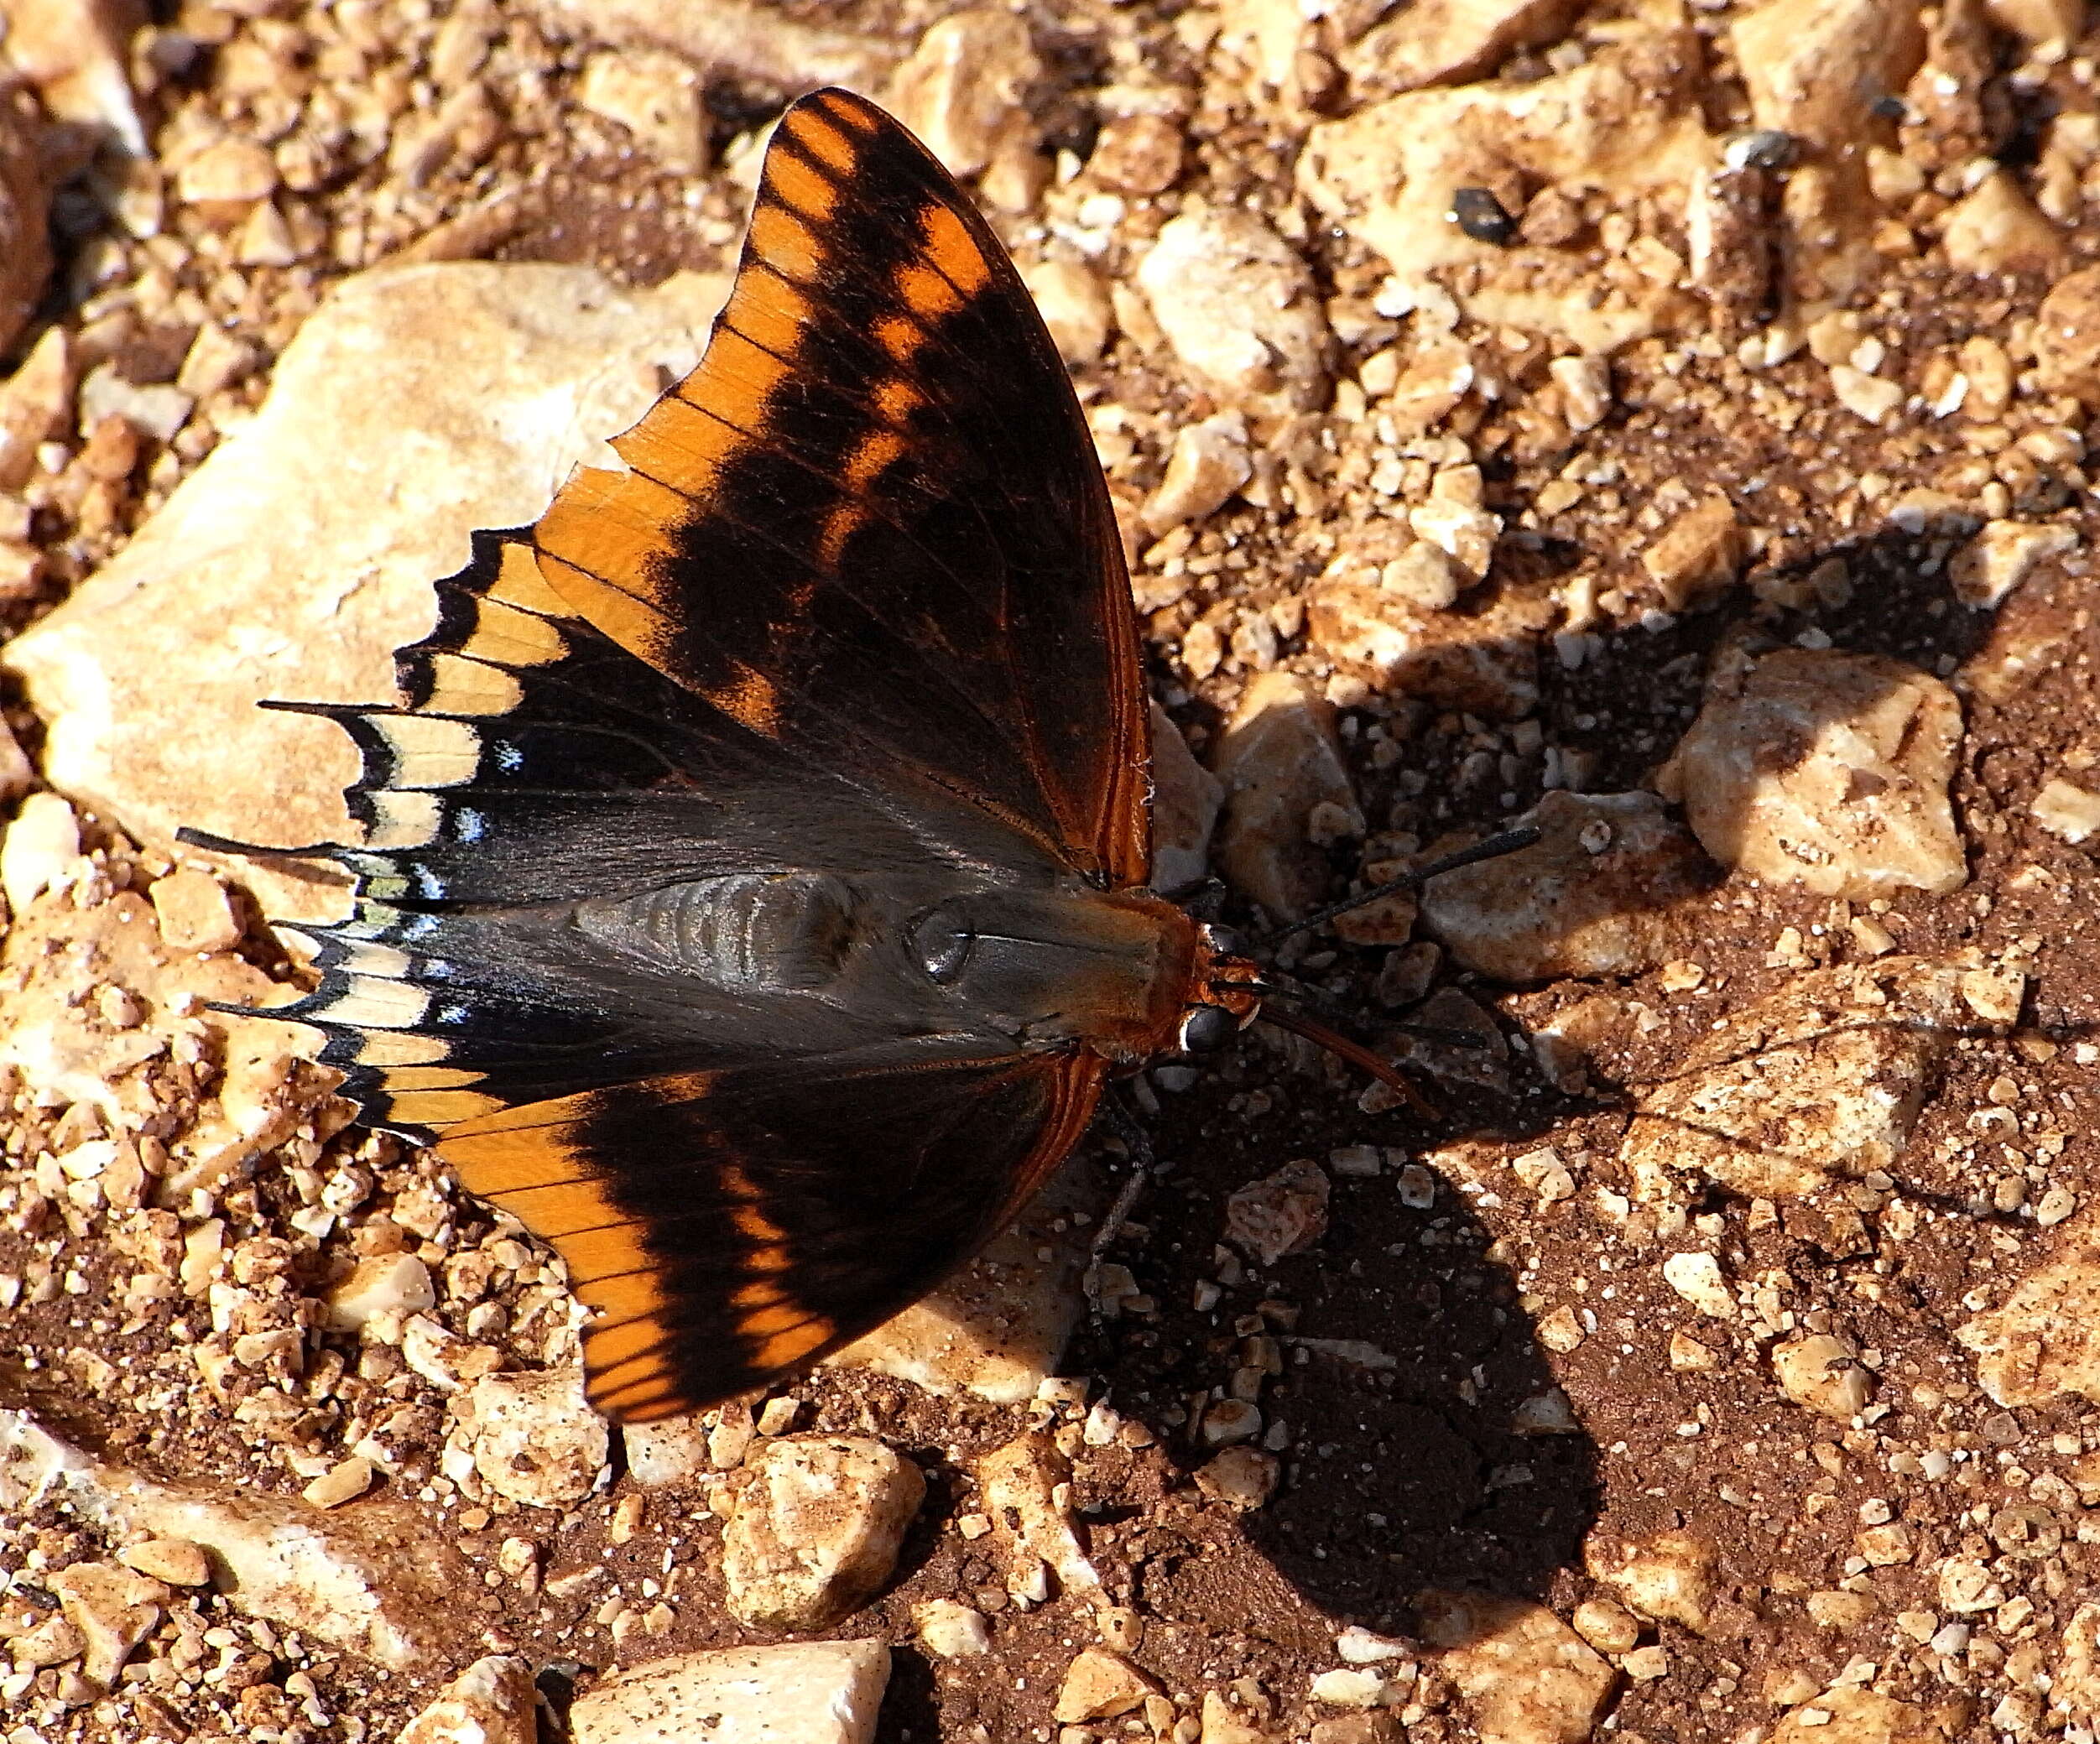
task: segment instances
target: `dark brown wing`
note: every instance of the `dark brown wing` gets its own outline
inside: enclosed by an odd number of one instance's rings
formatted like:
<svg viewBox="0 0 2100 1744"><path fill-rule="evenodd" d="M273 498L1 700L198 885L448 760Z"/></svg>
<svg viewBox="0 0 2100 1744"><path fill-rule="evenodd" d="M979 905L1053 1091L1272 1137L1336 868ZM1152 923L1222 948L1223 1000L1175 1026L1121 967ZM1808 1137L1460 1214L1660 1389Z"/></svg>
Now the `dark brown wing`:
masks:
<svg viewBox="0 0 2100 1744"><path fill-rule="evenodd" d="M1076 1140L1093 1111L1104 1066L1092 1055L1013 1055L972 1060L814 1059L783 1070L672 1075L482 1117L451 1127L439 1146L468 1190L510 1210L561 1252L577 1296L597 1312L584 1335L587 1395L602 1411L638 1422L699 1408L799 1371L868 1331L924 1294L1002 1224Z"/></svg>
<svg viewBox="0 0 2100 1744"><path fill-rule="evenodd" d="M1114 521L1088 433L1059 358L1012 263L965 195L906 131L862 98L825 90L789 110L769 149L737 281L701 364L615 445L630 471L580 471L534 529L546 580L577 614L748 729L849 773L888 778L900 765L935 780L1074 867L1112 885L1142 884L1148 871L1147 734L1131 603Z"/></svg>

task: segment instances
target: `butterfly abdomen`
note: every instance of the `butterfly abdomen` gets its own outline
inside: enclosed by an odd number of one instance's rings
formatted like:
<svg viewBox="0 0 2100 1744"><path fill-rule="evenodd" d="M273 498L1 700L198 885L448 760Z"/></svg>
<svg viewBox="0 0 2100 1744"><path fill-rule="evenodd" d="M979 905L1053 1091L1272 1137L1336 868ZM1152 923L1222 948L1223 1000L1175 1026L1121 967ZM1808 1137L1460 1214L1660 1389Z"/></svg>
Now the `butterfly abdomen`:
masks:
<svg viewBox="0 0 2100 1744"><path fill-rule="evenodd" d="M788 991L821 988L839 978L857 934L864 931L865 898L842 878L819 871L741 873L685 882L630 898L590 900L577 905L576 927L597 943L701 976L716 985Z"/></svg>

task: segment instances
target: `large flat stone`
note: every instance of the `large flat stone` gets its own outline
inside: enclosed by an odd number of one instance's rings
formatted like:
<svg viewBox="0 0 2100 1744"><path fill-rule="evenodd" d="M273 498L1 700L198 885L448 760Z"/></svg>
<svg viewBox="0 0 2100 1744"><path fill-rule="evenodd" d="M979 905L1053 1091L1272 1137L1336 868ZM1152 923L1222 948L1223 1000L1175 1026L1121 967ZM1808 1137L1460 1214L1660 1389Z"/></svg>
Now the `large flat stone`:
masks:
<svg viewBox="0 0 2100 1744"><path fill-rule="evenodd" d="M357 768L347 737L327 721L256 709L258 700L392 700L393 649L427 633L435 615L430 583L464 563L472 531L532 521L576 462L638 419L661 390L664 370L683 373L696 359L727 286L721 275L680 274L649 293L621 289L587 267L446 263L377 268L339 285L280 357L268 400L251 423L222 443L115 560L4 654L49 726L44 770L50 781L156 845L185 825L259 844L342 840L352 829L339 792ZM274 915L328 919L346 907L343 894L284 863L248 861L236 868Z"/></svg>
<svg viewBox="0 0 2100 1744"><path fill-rule="evenodd" d="M49 1500L61 1500L80 1522L117 1537L174 1537L202 1548L211 1559L215 1583L239 1612L300 1631L319 1642L391 1668L419 1667L450 1653L462 1631L457 1597L467 1576L455 1549L426 1513L409 1504L374 1500L326 1517L297 1502L260 1492L234 1494L196 1486L159 1482L138 1471L101 1460L50 1434L25 1412L0 1409L0 1508L22 1514Z"/></svg>
<svg viewBox="0 0 2100 1744"><path fill-rule="evenodd" d="M871 1739L889 1671L889 1650L878 1641L851 1641L799 1643L690 1653L638 1667L577 1700L569 1716L574 1744L687 1744L703 1738L710 1744L866 1744Z"/></svg>

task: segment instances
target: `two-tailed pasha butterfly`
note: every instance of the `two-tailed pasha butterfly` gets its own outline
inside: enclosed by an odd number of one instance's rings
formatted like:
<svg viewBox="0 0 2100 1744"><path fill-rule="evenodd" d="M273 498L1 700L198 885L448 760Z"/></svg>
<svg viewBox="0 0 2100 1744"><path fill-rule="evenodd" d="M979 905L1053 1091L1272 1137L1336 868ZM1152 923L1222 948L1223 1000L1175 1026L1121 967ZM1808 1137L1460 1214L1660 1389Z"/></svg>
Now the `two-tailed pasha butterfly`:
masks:
<svg viewBox="0 0 2100 1744"><path fill-rule="evenodd" d="M465 1185L552 1243L594 1316L583 1334L589 1398L632 1422L695 1409L805 1368L917 1300L999 1228L1077 1142L1109 1077L1170 1049L1215 1047L1254 1013L1263 988L1229 941L1149 889L1149 718L1128 576L1104 479L1062 363L1014 267L965 195L909 133L862 98L827 89L791 107L770 143L735 285L699 366L613 445L627 471L580 470L533 528L477 534L467 567L440 582L435 632L398 653L398 705L279 705L335 718L363 755L348 801L365 840L312 849L356 875L354 916L316 933L319 989L273 1014L316 1024L366 1122L435 1144Z"/></svg>

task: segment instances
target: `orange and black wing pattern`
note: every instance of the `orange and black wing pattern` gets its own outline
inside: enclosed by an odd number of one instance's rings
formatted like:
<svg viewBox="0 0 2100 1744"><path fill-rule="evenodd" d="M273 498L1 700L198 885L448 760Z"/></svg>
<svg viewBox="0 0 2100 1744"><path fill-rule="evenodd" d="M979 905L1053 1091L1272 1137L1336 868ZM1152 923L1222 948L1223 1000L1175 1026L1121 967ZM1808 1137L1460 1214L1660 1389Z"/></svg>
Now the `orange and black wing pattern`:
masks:
<svg viewBox="0 0 2100 1744"><path fill-rule="evenodd" d="M799 981L794 956L846 950L824 919L881 892L900 914L943 881L1139 884L1147 867L1146 728L1127 580L1092 446L1060 362L1004 252L946 174L900 128L861 100L831 91L797 103L774 136L736 288L700 366L615 446L629 471L578 473L534 528L477 534L470 563L439 583L436 627L396 657L400 700L380 706L291 705L338 721L364 759L348 799L365 840L328 851L358 879L352 917L314 933L321 984L288 1015L316 1024L367 1122L436 1144L467 1185L553 1242L596 1317L585 1333L589 1393L610 1413L638 1419L700 1407L814 1361L912 1302L990 1235L1073 1144L1095 1108L1104 1068L1084 1049L1029 1051L1009 1036L949 1024L899 981ZM738 948L727 916L755 927L775 899L792 912L783 951Z"/></svg>
<svg viewBox="0 0 2100 1744"><path fill-rule="evenodd" d="M1129 591L1112 510L1086 424L1055 351L1012 263L967 197L910 134L864 99L830 89L790 107L770 143L734 289L700 366L614 445L628 471L580 471L534 529L545 579L581 617L747 726L878 780L904 768L950 789L1104 883L1142 884L1149 865L1144 784L1149 742Z"/></svg>
<svg viewBox="0 0 2100 1744"><path fill-rule="evenodd" d="M1080 1136L1093 1111L1102 1066L1090 1055L1013 1055L974 1061L920 1061L899 1051L886 1059L836 1059L811 1069L673 1075L485 1117L452 1128L440 1148L466 1188L517 1216L561 1252L576 1295L596 1312L583 1332L588 1397L601 1410L629 1422L675 1415L766 1384L844 1346L916 1300L998 1229Z"/></svg>

